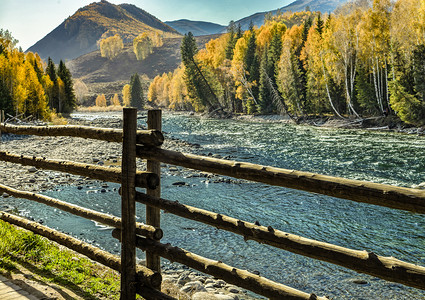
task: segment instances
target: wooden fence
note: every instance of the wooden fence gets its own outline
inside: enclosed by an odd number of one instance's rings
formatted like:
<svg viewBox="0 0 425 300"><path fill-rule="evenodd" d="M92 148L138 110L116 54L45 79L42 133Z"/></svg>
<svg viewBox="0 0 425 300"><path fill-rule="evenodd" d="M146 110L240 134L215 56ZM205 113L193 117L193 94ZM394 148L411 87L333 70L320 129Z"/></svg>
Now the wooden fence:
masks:
<svg viewBox="0 0 425 300"><path fill-rule="evenodd" d="M137 110L124 108L123 131L77 126L28 127L0 124L0 131L18 134L27 134L65 136L78 136L123 143L122 169L112 169L86 164L67 162L0 152L0 160L86 176L96 179L121 183L122 213L121 218L110 216L45 196L17 190L0 184L0 192L6 192L16 197L30 199L116 228L112 234L121 241L122 249L120 258L85 243L36 223L1 211L0 219L35 232L85 255L105 265L121 272L121 299L135 299L136 292L147 299L173 299L161 292L160 257L184 264L192 268L272 299L327 299L316 295L297 290L244 270L238 269L219 261L215 261L159 241L163 235L160 225L160 209L178 216L207 224L274 247L341 266L390 281L425 290L425 268L390 257L383 257L371 252L351 249L283 232L275 228L258 225L235 218L160 198L160 162L267 184L314 192L339 198L425 214L425 191L379 184L290 170L176 152L159 148L164 140L161 131L161 110L148 110L148 130L137 131ZM135 223L135 210L136 202L146 205L146 224ZM135 265L135 247L146 251L146 267ZM147 171L136 170L136 158L147 159ZM145 193L135 191L136 186L147 189Z"/></svg>

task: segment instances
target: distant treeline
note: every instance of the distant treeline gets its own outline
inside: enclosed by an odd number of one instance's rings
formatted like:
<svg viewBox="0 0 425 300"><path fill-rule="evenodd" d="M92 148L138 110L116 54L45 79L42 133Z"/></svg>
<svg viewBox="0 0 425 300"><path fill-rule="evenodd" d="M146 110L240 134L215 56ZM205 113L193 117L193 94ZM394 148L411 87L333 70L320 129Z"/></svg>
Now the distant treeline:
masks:
<svg viewBox="0 0 425 300"><path fill-rule="evenodd" d="M33 116L33 118L49 120L57 113L67 113L72 111L76 105L76 100L74 92L71 74L63 61L60 61L58 68L49 57L47 64L43 62L37 53L23 53L21 49L16 48L17 40L12 37L11 33L7 30L0 29L0 110L4 110L11 115Z"/></svg>
<svg viewBox="0 0 425 300"><path fill-rule="evenodd" d="M248 114L286 113L295 118L311 115L333 114L342 118L387 115L398 115L402 121L420 126L425 125L425 3L420 0L358 0L347 4L332 14L322 16L316 12L281 13L274 16L268 15L263 26L243 32L232 21L229 25L228 33L208 43L205 49L198 51L192 34L187 34L182 41L182 65L173 72L155 77L149 89L148 99L156 104L178 110L213 111L219 109Z"/></svg>

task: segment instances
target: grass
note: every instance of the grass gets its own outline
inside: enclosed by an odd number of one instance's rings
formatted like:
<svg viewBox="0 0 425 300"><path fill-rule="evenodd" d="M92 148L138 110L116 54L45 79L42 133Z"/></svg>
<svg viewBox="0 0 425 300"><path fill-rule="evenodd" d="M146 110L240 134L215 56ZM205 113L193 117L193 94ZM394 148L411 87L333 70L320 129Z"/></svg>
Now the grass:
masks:
<svg viewBox="0 0 425 300"><path fill-rule="evenodd" d="M119 299L120 283L120 277L118 273L79 255L31 232L17 228L5 222L0 221L0 273L7 275L18 271L20 264L39 276L42 281L51 282L67 287L86 299Z"/></svg>
<svg viewBox="0 0 425 300"><path fill-rule="evenodd" d="M24 229L19 228L0 220L0 274L7 276L15 273L19 273L22 268L28 270L37 276L37 281L47 282L51 282L67 288L85 299L120 299L120 277L119 273L94 262L73 251L59 245L49 240ZM161 291L180 300L187 300L191 298L188 295L180 291L178 286L169 282L163 282ZM143 299L143 298L137 295L137 299Z"/></svg>
<svg viewBox="0 0 425 300"><path fill-rule="evenodd" d="M79 112L105 112L118 111L122 111L123 107L121 106L115 106L111 105L109 106L95 106L85 107L81 106L77 107L76 111Z"/></svg>

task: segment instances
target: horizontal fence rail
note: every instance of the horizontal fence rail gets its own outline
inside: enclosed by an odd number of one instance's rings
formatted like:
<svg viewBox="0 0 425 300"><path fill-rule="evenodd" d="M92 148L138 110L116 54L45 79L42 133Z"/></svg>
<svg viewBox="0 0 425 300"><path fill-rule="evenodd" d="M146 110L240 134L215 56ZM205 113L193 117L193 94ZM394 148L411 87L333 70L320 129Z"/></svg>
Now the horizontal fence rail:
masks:
<svg viewBox="0 0 425 300"><path fill-rule="evenodd" d="M121 272L121 262L119 257L111 254L87 243L37 223L29 220L0 211L0 219L9 223L26 229L64 246L88 257L91 259L119 272ZM138 280L144 285L154 288L159 288L161 284L162 278L160 274L138 264L137 268Z"/></svg>
<svg viewBox="0 0 425 300"><path fill-rule="evenodd" d="M63 172L72 173L70 174L85 176L94 179L117 183L121 183L121 168L112 168L90 164L79 163L75 162L51 159L47 159L43 157L27 156L14 154L2 151L0 151L0 161L5 161L24 165L28 165L40 168ZM159 178L155 173L138 171L136 174L136 186L143 188L149 187L149 188L154 189L159 185Z"/></svg>
<svg viewBox="0 0 425 300"><path fill-rule="evenodd" d="M27 199L53 207L57 208L63 211L88 219L116 228L122 228L121 222L120 218L96 211L88 209L50 197L29 192L17 190L7 186L0 184L0 193L5 192L14 197ZM136 223L136 233L153 239L158 240L162 238L163 234L162 229L140 223Z"/></svg>
<svg viewBox="0 0 425 300"><path fill-rule="evenodd" d="M163 199L156 198L137 191L136 196L136 201L150 206L157 207L175 215L200 222L228 231L241 235L246 239L250 239L301 255L328 262L383 279L404 284L413 287L425 290L425 267L401 261L392 257L386 257L378 256L372 252L355 250L306 238L274 229L270 227L261 226L257 225L230 217L183 204Z"/></svg>
<svg viewBox="0 0 425 300"><path fill-rule="evenodd" d="M123 132L122 129L103 128L84 126L73 126L69 125L59 126L21 126L6 124L0 124L0 131L6 133L31 135L46 136L67 136L94 139L122 143ZM138 130L136 138L138 144L142 144L152 146L158 146L162 145L164 138L162 132L155 130Z"/></svg>
<svg viewBox="0 0 425 300"><path fill-rule="evenodd" d="M136 237L136 246L145 251L149 250L173 262L178 262L207 274L223 279L227 282L249 290L255 293L274 299L328 299L324 297L318 297L314 294L308 294L303 292L272 281L268 279L252 273L248 271L235 268L228 265L220 261L215 261L187 251L181 248L176 247L140 237ZM120 230L113 230L113 236L119 240L121 235Z"/></svg>
<svg viewBox="0 0 425 300"><path fill-rule="evenodd" d="M290 170L266 166L243 162L232 161L183 153L169 150L137 146L137 153L138 157L162 162L217 174L278 186L307 191L349 200L371 204L425 214L425 190L413 189L348 179L306 172Z"/></svg>

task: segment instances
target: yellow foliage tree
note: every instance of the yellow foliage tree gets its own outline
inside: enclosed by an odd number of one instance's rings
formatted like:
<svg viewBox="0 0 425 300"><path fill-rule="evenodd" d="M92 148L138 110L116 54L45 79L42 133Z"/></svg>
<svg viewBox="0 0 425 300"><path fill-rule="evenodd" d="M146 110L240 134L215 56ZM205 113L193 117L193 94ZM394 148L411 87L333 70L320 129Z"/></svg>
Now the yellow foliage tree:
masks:
<svg viewBox="0 0 425 300"><path fill-rule="evenodd" d="M74 85L74 89L76 96L77 100L80 104L84 104L86 96L88 93L88 88L84 82L81 80L79 79L75 81Z"/></svg>
<svg viewBox="0 0 425 300"><path fill-rule="evenodd" d="M130 86L131 85L127 84L123 87L122 93L123 99L123 106L128 107L130 106L130 97L131 95Z"/></svg>
<svg viewBox="0 0 425 300"><path fill-rule="evenodd" d="M115 93L113 97L111 97L111 105L116 106L121 106L121 104L119 100L118 94Z"/></svg>
<svg viewBox="0 0 425 300"><path fill-rule="evenodd" d="M159 47L163 46L163 40L161 34L157 32L151 32L149 35L152 41L153 48L154 47Z"/></svg>
<svg viewBox="0 0 425 300"><path fill-rule="evenodd" d="M118 34L115 35L101 40L99 44L100 46L101 56L103 57L107 57L108 59L112 59L116 57L123 48L123 42L121 38Z"/></svg>
<svg viewBox="0 0 425 300"><path fill-rule="evenodd" d="M100 94L102 95L98 95L96 99L96 106L101 107L106 107L107 105L107 103L106 98L104 94Z"/></svg>
<svg viewBox="0 0 425 300"><path fill-rule="evenodd" d="M145 32L137 37L133 40L133 48L134 52L136 55L137 60L144 60L147 56L153 52L153 43L151 38L148 33Z"/></svg>

